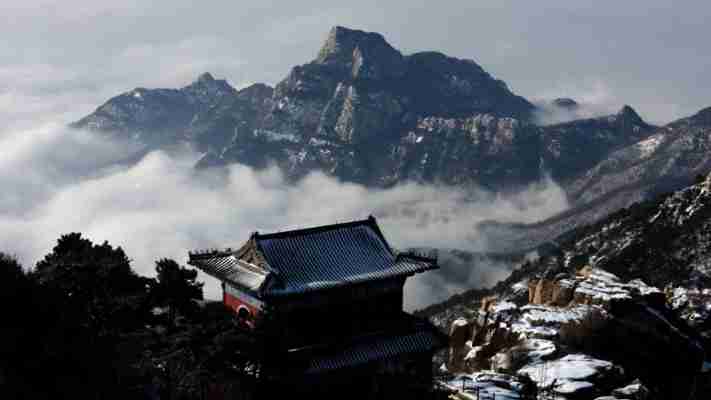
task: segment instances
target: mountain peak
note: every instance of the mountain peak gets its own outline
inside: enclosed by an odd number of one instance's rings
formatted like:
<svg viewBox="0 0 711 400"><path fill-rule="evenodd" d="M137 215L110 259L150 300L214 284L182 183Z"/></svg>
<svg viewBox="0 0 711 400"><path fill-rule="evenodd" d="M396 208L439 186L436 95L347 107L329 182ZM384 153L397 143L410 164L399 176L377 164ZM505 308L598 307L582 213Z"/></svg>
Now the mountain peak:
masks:
<svg viewBox="0 0 711 400"><path fill-rule="evenodd" d="M711 125L711 107L708 107L701 110L697 113L691 117L695 122L705 126Z"/></svg>
<svg viewBox="0 0 711 400"><path fill-rule="evenodd" d="M235 94L238 92L223 79L216 79L208 72L200 74L197 79L189 85L182 88L181 91L185 94L191 97L192 101L210 106L215 104L220 101L223 97Z"/></svg>
<svg viewBox="0 0 711 400"><path fill-rule="evenodd" d="M216 80L210 72L205 72L200 75L199 76L197 80L199 82L211 82Z"/></svg>
<svg viewBox="0 0 711 400"><path fill-rule="evenodd" d="M237 92L238 96L243 98L258 99L261 101L267 98L271 98L273 94L274 89L272 87L262 83L256 83L243 88Z"/></svg>
<svg viewBox="0 0 711 400"><path fill-rule="evenodd" d="M193 90L203 88L214 90L227 91L235 91L224 79L215 79L213 75L209 72L204 72L198 76L198 78L189 85L183 89Z"/></svg>
<svg viewBox="0 0 711 400"><path fill-rule="evenodd" d="M347 61L351 58L356 47L360 44L366 42L371 42L371 44L379 44L391 47L385 40L383 36L378 33L365 32L365 31L346 28L341 26L334 26L329 32L326 40L320 50L315 62L325 64L342 61Z"/></svg>
<svg viewBox="0 0 711 400"><path fill-rule="evenodd" d="M646 125L646 124L639 114L629 105L624 105L616 115L621 121L626 124L639 125Z"/></svg>

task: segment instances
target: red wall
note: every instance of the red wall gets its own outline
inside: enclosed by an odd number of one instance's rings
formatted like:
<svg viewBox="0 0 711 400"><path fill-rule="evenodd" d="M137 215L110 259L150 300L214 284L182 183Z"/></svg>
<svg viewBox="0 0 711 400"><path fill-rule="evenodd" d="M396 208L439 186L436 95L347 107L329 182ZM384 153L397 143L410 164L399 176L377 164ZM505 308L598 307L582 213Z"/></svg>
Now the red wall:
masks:
<svg viewBox="0 0 711 400"><path fill-rule="evenodd" d="M256 317L259 313L259 309L242 301L239 299L223 291L223 300L224 304L232 309L236 313L243 307L247 308L250 313L252 317Z"/></svg>

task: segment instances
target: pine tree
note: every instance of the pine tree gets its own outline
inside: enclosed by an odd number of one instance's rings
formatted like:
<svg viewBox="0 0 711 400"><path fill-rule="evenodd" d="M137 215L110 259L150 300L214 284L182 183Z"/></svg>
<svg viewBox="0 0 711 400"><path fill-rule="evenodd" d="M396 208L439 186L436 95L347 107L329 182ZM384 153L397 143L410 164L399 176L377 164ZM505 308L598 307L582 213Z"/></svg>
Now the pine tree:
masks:
<svg viewBox="0 0 711 400"><path fill-rule="evenodd" d="M167 305L169 308L170 322L174 324L178 312L185 313L190 312L195 306L194 300L199 300L203 298L203 293L202 291L203 283L196 282L197 274L197 270L181 267L176 261L165 258L155 262L157 275L155 286L153 288L153 295L158 304Z"/></svg>

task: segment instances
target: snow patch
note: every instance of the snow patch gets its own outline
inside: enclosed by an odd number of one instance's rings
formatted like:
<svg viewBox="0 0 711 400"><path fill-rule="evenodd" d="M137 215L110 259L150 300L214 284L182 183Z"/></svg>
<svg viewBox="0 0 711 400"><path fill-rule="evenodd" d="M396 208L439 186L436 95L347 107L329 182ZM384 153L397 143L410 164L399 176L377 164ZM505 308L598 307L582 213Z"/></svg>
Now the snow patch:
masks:
<svg viewBox="0 0 711 400"><path fill-rule="evenodd" d="M508 399L512 400L521 398L520 393L524 386L512 376L488 371L482 371L471 374L461 374L448 381L443 382L444 385L459 392L460 395L465 398L476 399L476 394L481 399L487 398Z"/></svg>
<svg viewBox="0 0 711 400"><path fill-rule="evenodd" d="M655 152L662 142L663 138L661 135L656 135L649 138L639 142L635 145L637 149L640 153L641 158L647 158Z"/></svg>
<svg viewBox="0 0 711 400"><path fill-rule="evenodd" d="M516 304L513 303L508 301L503 301L498 303L493 307L492 311L495 313L503 312L512 310L517 308Z"/></svg>
<svg viewBox="0 0 711 400"><path fill-rule="evenodd" d="M525 283L521 282L520 282L513 284L511 288L513 292L518 293L524 291L528 291L528 287Z"/></svg>
<svg viewBox="0 0 711 400"><path fill-rule="evenodd" d="M555 391L562 394L570 394L578 392L582 390L590 389L594 387L592 383L585 381L565 381L562 385L556 386Z"/></svg>
<svg viewBox="0 0 711 400"><path fill-rule="evenodd" d="M519 373L528 375L541 388L548 388L554 386L557 392L561 387L566 390L585 387L584 383L605 371L613 369L615 365L610 362L593 358L584 354L570 354L557 360L548 362L539 362L527 365L519 370Z"/></svg>
<svg viewBox="0 0 711 400"><path fill-rule="evenodd" d="M268 130L260 129L256 129L254 132L254 136L258 137L262 137L269 141L287 141L293 143L298 143L299 141L298 137L291 133L282 133Z"/></svg>
<svg viewBox="0 0 711 400"><path fill-rule="evenodd" d="M330 142L329 141L313 137L309 139L309 145L311 145L317 147L325 146L330 144Z"/></svg>

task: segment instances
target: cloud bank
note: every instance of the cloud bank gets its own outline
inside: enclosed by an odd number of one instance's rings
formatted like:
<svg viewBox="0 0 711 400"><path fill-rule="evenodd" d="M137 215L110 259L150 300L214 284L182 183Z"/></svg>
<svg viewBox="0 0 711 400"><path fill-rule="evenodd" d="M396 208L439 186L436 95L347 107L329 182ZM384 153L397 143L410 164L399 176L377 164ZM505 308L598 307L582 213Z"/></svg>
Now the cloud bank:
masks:
<svg viewBox="0 0 711 400"><path fill-rule="evenodd" d="M477 233L476 224L483 219L516 222L532 222L552 215L568 207L563 191L549 180L508 195L496 195L480 190L465 191L457 188L408 183L389 189L369 189L359 185L341 182L321 173L313 173L297 182L287 182L276 167L260 171L237 164L224 169L196 171L193 167L198 155L187 149L173 152L155 151L140 157L140 147L83 132L52 126L0 135L0 145L4 150L0 159L0 185L5 188L0 196L0 249L17 255L26 266L31 266L50 250L61 234L78 231L95 241L105 241L122 246L133 260L133 267L141 274L152 275L155 260L166 256L185 263L188 250L215 247L238 247L255 230L267 232L364 218L374 214L392 245L397 248L421 247L452 248L479 252L487 249L487 238ZM454 292L485 284L491 284L502 277L500 265L471 265L462 271L443 271L430 278L419 278L408 287L408 308L425 306L434 299L442 300ZM219 286L213 278L206 277L206 296L213 298L219 297Z"/></svg>

